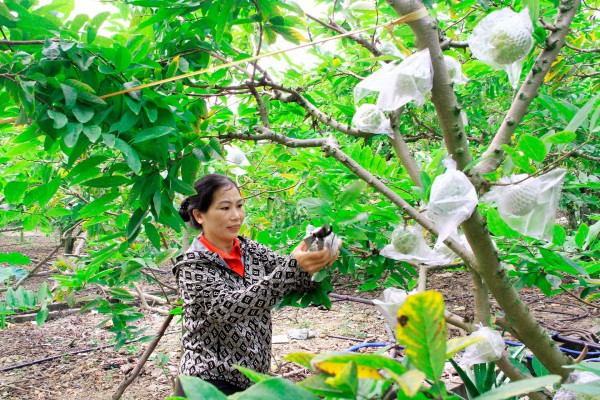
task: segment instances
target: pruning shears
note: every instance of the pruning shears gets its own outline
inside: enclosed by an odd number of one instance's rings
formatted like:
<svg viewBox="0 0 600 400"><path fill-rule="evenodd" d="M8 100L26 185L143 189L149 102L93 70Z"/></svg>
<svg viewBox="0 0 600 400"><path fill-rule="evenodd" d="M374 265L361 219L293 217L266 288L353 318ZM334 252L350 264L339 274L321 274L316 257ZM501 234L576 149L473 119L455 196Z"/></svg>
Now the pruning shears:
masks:
<svg viewBox="0 0 600 400"><path fill-rule="evenodd" d="M308 250L316 241L317 250L322 250L324 247L325 241L323 240L333 232L332 226L331 226L326 223L321 227L316 229L311 232L303 239L306 244Z"/></svg>

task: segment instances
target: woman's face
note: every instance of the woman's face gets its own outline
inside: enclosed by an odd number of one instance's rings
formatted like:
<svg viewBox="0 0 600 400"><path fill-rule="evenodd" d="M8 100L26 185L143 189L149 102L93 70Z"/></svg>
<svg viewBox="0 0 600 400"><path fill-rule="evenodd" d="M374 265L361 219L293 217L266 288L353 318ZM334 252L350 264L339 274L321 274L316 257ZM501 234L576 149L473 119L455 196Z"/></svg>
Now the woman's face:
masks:
<svg viewBox="0 0 600 400"><path fill-rule="evenodd" d="M204 235L210 243L219 248L228 249L232 244L234 239L238 236L240 229L245 217L245 213L243 205L244 201L239 192L235 187L220 187L214 194L212 203L205 213L196 210L192 211L195 218L201 224Z"/></svg>

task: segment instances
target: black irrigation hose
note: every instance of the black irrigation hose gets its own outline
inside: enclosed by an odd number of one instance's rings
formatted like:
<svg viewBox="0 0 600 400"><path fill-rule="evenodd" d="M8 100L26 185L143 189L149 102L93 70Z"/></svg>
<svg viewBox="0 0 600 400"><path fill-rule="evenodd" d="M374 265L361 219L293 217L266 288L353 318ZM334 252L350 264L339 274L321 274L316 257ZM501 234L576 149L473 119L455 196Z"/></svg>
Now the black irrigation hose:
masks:
<svg viewBox="0 0 600 400"><path fill-rule="evenodd" d="M98 346L98 347L75 351L49 357L21 364L11 366L0 369L0 372L5 372L16 369L22 368L41 363L54 360L65 356L81 354L105 349L110 347L114 347L114 343L110 345ZM130 340L124 343L124 345L136 342L143 338L137 338L139 339ZM176 333L180 333L180 331L173 331L165 333L165 335Z"/></svg>

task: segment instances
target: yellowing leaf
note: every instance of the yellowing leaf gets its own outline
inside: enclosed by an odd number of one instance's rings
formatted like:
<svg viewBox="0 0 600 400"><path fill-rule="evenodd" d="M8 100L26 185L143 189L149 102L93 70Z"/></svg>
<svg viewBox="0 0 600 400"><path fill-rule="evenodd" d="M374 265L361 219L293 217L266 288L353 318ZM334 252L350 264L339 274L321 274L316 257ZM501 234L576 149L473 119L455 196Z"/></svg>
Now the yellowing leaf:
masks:
<svg viewBox="0 0 600 400"><path fill-rule="evenodd" d="M382 369L393 372L399 375L405 372L406 368L398 361L381 355L369 354L362 354L333 352L320 354L316 356L311 360L311 364L314 369L333 375L337 375L347 363L352 362L356 365L358 378L385 379L378 371Z"/></svg>
<svg viewBox="0 0 600 400"><path fill-rule="evenodd" d="M425 374L418 370L411 370L401 375L399 375L392 373L390 373L395 382L406 396L413 398L417 393L422 383L425 379Z"/></svg>
<svg viewBox="0 0 600 400"><path fill-rule="evenodd" d="M465 337L459 337L450 339L446 343L446 359L451 358L459 351L471 345L483 340L483 337L477 337L467 336Z"/></svg>
<svg viewBox="0 0 600 400"><path fill-rule="evenodd" d="M447 330L444 315L444 306L443 297L440 293L433 291L429 291L409 296L397 313L398 322L396 331L398 342L406 346L405 351L410 360L416 368L424 372L428 379L438 380L441 376L445 364L446 346L446 336Z"/></svg>
<svg viewBox="0 0 600 400"><path fill-rule="evenodd" d="M294 180L298 179L298 176L294 174L288 173L283 173L279 175L284 178Z"/></svg>

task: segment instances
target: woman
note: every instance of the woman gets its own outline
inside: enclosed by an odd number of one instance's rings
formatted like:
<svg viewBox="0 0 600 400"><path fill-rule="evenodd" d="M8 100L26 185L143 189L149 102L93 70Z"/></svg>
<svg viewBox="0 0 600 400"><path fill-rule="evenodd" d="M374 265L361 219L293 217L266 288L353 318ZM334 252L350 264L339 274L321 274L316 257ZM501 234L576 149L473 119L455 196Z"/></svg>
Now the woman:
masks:
<svg viewBox="0 0 600 400"><path fill-rule="evenodd" d="M270 310L287 292L310 290L313 286L311 275L334 262L340 253L332 254L328 248L314 252L307 252L304 241L294 249L289 257L282 257L260 244L238 236L245 215L244 201L236 184L229 177L210 173L198 180L194 186L197 194L183 201L179 212L183 219L203 232L183 255L179 256L174 270L183 303L184 317L183 353L180 365L180 374L196 376L210 382L227 395L248 388L252 382L232 366L239 365L264 373L269 372L272 330ZM183 394L178 386L177 394Z"/></svg>

